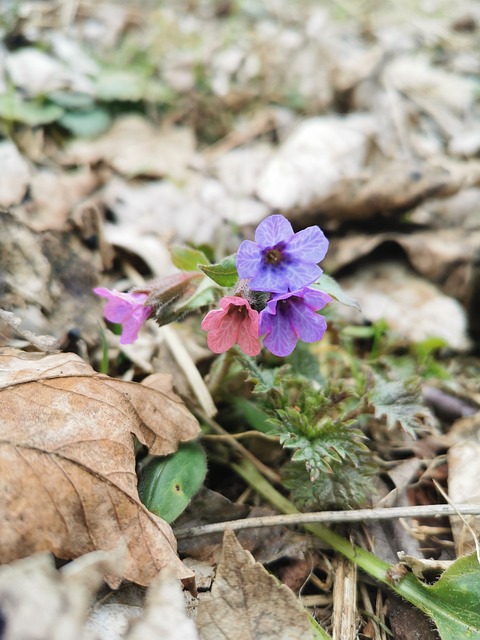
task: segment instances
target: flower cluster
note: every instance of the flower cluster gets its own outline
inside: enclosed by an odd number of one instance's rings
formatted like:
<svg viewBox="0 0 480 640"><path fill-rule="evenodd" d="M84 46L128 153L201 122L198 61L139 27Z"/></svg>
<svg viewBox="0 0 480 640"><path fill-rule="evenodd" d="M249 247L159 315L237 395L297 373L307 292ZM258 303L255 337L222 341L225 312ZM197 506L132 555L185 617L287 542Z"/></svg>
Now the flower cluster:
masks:
<svg viewBox="0 0 480 640"><path fill-rule="evenodd" d="M323 273L318 264L324 257L328 248L328 241L318 226L312 226L295 233L289 221L283 215L271 215L260 223L255 233L255 241L246 240L241 243L236 258L236 270L234 291L220 299L219 308L208 312L202 322L201 327L208 332L207 344L214 353L224 353L236 343L244 353L251 356L259 355L262 342L276 356L287 356L293 351L299 339L311 343L321 340L326 330L326 320L317 312L333 299L312 285ZM198 265L195 260L194 273L179 273L152 284L144 289L125 293L98 287L94 292L108 300L103 312L107 320L122 324L121 345L136 341L140 327L150 315L160 324L172 321L205 304L203 296L194 295L196 281L204 277L196 271L197 266L213 279L212 273L218 265ZM192 249L195 257L200 253Z"/></svg>
<svg viewBox="0 0 480 640"><path fill-rule="evenodd" d="M267 292L270 298L260 311L252 308L248 299L248 291L243 293L246 297L225 297L220 302L222 310L211 311L206 316L201 327L209 332L208 343L213 352L222 353L236 342L247 355L257 355L260 350L260 337L264 336L263 343L275 356L288 356L294 349L298 339L307 342L316 342L322 338L326 329L325 319L316 312L332 300L330 296L309 286L323 273L317 263L323 259L328 248L328 241L319 227L309 227L295 234L289 221L281 215L271 215L258 226L255 235L255 242L245 240L239 247L236 262L239 277L248 281L248 289L253 292Z"/></svg>

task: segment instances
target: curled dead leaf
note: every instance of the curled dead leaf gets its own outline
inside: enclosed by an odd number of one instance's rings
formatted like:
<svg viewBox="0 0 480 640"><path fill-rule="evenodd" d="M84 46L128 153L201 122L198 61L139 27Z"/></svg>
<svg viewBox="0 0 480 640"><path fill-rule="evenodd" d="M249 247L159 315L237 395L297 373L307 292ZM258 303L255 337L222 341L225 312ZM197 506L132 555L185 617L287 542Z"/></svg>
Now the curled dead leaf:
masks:
<svg viewBox="0 0 480 640"><path fill-rule="evenodd" d="M23 353L13 349L2 349L0 353L0 420L1 442L0 453L4 487L0 501L0 562L8 562L41 550L47 550L62 558L71 559L96 549L113 549L124 539L127 545L125 578L146 586L163 567L168 567L177 578L188 579L192 576L176 556L176 542L170 527L144 507L138 498L133 434L155 455L166 455L176 450L179 442L193 439L199 432L199 425L174 391L162 392L134 383L121 381L99 374L74 354Z"/></svg>
<svg viewBox="0 0 480 640"><path fill-rule="evenodd" d="M243 549L232 531L227 529L224 536L222 555L210 597L201 600L197 610L197 623L201 638L205 640L221 640L225 638L292 640L312 637L312 631L305 611L290 589L284 585L278 583L276 579L266 571L261 564L256 562L249 552Z"/></svg>

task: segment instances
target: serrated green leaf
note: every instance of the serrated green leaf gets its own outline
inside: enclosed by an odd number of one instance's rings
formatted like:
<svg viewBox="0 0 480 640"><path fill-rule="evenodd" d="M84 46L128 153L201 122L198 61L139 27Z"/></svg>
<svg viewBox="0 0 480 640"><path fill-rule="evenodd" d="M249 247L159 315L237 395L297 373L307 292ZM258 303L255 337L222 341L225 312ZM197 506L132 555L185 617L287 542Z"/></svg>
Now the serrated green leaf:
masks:
<svg viewBox="0 0 480 640"><path fill-rule="evenodd" d="M13 94L0 95L0 118L14 122L21 122L30 126L36 126L53 122L59 120L64 113L64 109L57 105L49 103L42 103L22 100L18 95Z"/></svg>
<svg viewBox="0 0 480 640"><path fill-rule="evenodd" d="M412 435L420 428L424 427L426 420L431 420L431 413L422 401L420 381L412 378L408 379L387 380L376 374L374 388L368 394L368 399L374 410L374 415L379 419L385 419L388 427L393 428L398 425Z"/></svg>
<svg viewBox="0 0 480 640"><path fill-rule="evenodd" d="M187 246L171 245L170 250L173 264L179 269L185 271L197 271L199 267L199 264L204 264L208 262L208 259L202 251Z"/></svg>
<svg viewBox="0 0 480 640"><path fill-rule="evenodd" d="M353 307L360 311L361 309L357 301L346 294L338 282L333 278L327 274L323 273L317 281L309 286L328 294L342 304Z"/></svg>
<svg viewBox="0 0 480 640"><path fill-rule="evenodd" d="M207 467L205 452L197 442L190 442L180 446L177 452L168 456L154 458L144 467L138 490L143 503L150 511L169 523L173 522L184 510L201 487L205 478Z"/></svg>
<svg viewBox="0 0 480 640"><path fill-rule="evenodd" d="M214 264L199 264L198 267L209 277L215 282L221 286L226 287L231 287L235 285L238 280L238 275L236 265L236 255L234 254L225 258L221 262Z"/></svg>

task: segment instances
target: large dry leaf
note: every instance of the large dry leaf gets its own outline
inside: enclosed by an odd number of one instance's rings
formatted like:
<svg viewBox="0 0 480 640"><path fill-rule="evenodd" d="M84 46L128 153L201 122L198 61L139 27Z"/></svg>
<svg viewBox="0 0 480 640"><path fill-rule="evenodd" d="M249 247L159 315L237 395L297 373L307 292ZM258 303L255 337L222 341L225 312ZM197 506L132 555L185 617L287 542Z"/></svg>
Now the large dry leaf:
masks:
<svg viewBox="0 0 480 640"><path fill-rule="evenodd" d="M362 310L363 317L372 322L384 319L394 331L414 342L420 342L430 337L442 338L451 347L460 351L469 349L470 343L465 311L458 301L445 295L434 285L416 274L405 263L386 260L357 268L354 275L341 279L342 286L351 297L358 301ZM342 316L352 322L358 322L362 316L355 310L346 307L338 310Z"/></svg>
<svg viewBox="0 0 480 640"><path fill-rule="evenodd" d="M455 505L465 503L478 503L480 499L480 470L478 462L480 453L480 411L471 416L467 416L456 421L448 435L454 444L448 449L448 496ZM457 557L473 552L476 548L473 535L480 539L480 518L475 516L454 516L450 518Z"/></svg>
<svg viewBox="0 0 480 640"><path fill-rule="evenodd" d="M312 637L312 631L305 611L289 588L281 584L258 563L253 558L250 553L242 549L232 530L226 530L224 537L222 559L219 565L210 597L200 600L197 612L197 623L201 638L205 640L223 640L227 638L238 638L256 640L294 640Z"/></svg>
<svg viewBox="0 0 480 640"><path fill-rule="evenodd" d="M23 353L13 349L0 350L0 396L1 464L4 486L0 502L0 561L8 562L40 550L48 550L61 558L73 558L96 549L111 549L124 540L128 543L125 577L140 584L147 585L161 568L169 567L177 577L185 579L192 576L176 556L176 542L169 526L142 506L137 493L133 434L156 455L165 455L176 450L179 442L194 438L199 432L198 423L175 394L162 392L134 383L120 381L95 373L90 366L73 354Z"/></svg>
<svg viewBox="0 0 480 640"><path fill-rule="evenodd" d="M95 552L85 556L65 567L59 572L55 567L54 559L48 553L39 553L17 561L11 564L0 567L0 600L2 604L2 639L7 640L84 640L98 640L84 628L90 606L96 592L102 583L105 573L114 572L118 566L119 552Z"/></svg>
<svg viewBox="0 0 480 640"><path fill-rule="evenodd" d="M95 140L75 140L67 149L67 162L80 163L95 163L102 160L120 173L130 177L139 176L163 177L168 176L180 180L185 179L189 165L193 160L195 152L195 143L193 131L184 127L165 127L158 130L145 119L136 115L128 115L117 119L109 131L103 136Z"/></svg>

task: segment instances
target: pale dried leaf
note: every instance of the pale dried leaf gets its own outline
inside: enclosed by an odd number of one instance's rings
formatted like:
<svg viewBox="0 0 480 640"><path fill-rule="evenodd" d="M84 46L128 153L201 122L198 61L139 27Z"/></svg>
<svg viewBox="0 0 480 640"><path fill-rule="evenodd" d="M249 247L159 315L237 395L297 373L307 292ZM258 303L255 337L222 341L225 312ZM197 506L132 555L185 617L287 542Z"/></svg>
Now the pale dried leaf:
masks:
<svg viewBox="0 0 480 640"><path fill-rule="evenodd" d="M165 455L176 450L179 442L194 438L199 430L197 422L173 392L165 393L98 374L74 354L21 353L11 348L0 351L0 393L2 444L2 471L6 485L0 503L1 519L2 561L7 562L40 550L49 550L61 558L73 558L95 549L111 549L125 539L127 546L125 577L140 584L147 585L160 569L167 566L180 578L192 577L176 556L176 542L169 526L146 509L138 498L132 433L156 455Z"/></svg>
<svg viewBox="0 0 480 640"><path fill-rule="evenodd" d="M142 615L142 607L124 604L105 602L107 603L97 605L92 611L86 623L86 628L95 638L95 640L122 640L126 638L129 626L131 623Z"/></svg>
<svg viewBox="0 0 480 640"><path fill-rule="evenodd" d="M39 350L47 352L54 352L59 350L59 342L55 337L46 335L37 335L30 331L21 327L22 320L11 312L8 312L0 308L0 319L7 324Z"/></svg>
<svg viewBox="0 0 480 640"><path fill-rule="evenodd" d="M91 193L98 184L98 176L88 169L81 170L73 173L55 172L48 169L44 169L36 173L32 178L30 186L33 203L33 209L30 214L29 219L30 225L38 230L49 229L64 229L69 214L78 202Z"/></svg>
<svg viewBox="0 0 480 640"><path fill-rule="evenodd" d="M189 164L193 162L195 151L195 141L192 129L184 127L168 127L156 128L144 118L136 115L128 115L116 119L110 130L98 139L90 141L76 140L67 148L66 157L68 162L93 164L102 160L123 175L130 177L140 176L161 177L169 176L181 181L187 176Z"/></svg>
<svg viewBox="0 0 480 640"><path fill-rule="evenodd" d="M456 421L448 436L456 443L448 449L448 494L453 504L458 505L465 503L480 503L480 467L478 462L480 455L480 412ZM452 532L457 556L461 556L475 551L474 533L480 540L480 518L474 516L450 517Z"/></svg>
<svg viewBox="0 0 480 640"><path fill-rule="evenodd" d="M26 160L22 157L14 143L8 140L4 140L0 142L0 165L2 169L0 173L0 206L7 207L20 203L26 192L29 183L30 175L30 169Z"/></svg>
<svg viewBox="0 0 480 640"><path fill-rule="evenodd" d="M84 75L75 73L54 57L34 47L24 47L9 54L5 65L12 83L23 92L30 96L44 95L47 93L66 88L85 93L92 93L92 82Z"/></svg>
<svg viewBox="0 0 480 640"><path fill-rule="evenodd" d="M341 180L359 175L366 159L370 138L374 131L374 121L368 116L355 115L347 117L328 116L312 118L301 123L267 164L259 179L257 190L259 197L271 207L285 210L296 208L304 210L309 208L315 203L326 200L336 191Z"/></svg>
<svg viewBox="0 0 480 640"><path fill-rule="evenodd" d="M258 563L256 563L249 552L244 551L231 530L225 530L222 559L218 567L210 597L200 600L197 612L197 623L201 638L207 640L222 640L230 638L273 640L295 640L312 637L311 629L306 613L292 592L286 586L281 584Z"/></svg>
<svg viewBox="0 0 480 640"><path fill-rule="evenodd" d="M164 640L199 640L194 621L187 617L185 610L185 601L178 581L169 572L161 572L151 584L147 593L144 613L142 617L133 624L125 640L156 640L160 638Z"/></svg>
<svg viewBox="0 0 480 640"><path fill-rule="evenodd" d="M39 553L4 566L0 567L0 600L2 604L2 618L5 626L1 637L6 640L66 640L94 640L94 638L84 627L90 605L106 573L114 573L119 565L119 552L93 552L68 566L68 570L57 571L53 557L46 553Z"/></svg>
<svg viewBox="0 0 480 640"><path fill-rule="evenodd" d="M434 285L417 275L404 264L391 261L384 261L360 268L354 275L340 280L345 291L359 302L364 317L374 323L384 318L392 329L413 342L420 342L429 337L443 338L453 349L466 350L470 345L465 311L458 301L445 295ZM353 322L358 322L358 311L354 316L349 308L340 308L338 313Z"/></svg>

